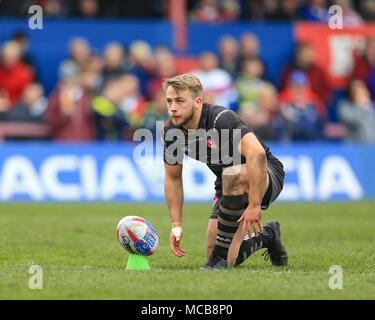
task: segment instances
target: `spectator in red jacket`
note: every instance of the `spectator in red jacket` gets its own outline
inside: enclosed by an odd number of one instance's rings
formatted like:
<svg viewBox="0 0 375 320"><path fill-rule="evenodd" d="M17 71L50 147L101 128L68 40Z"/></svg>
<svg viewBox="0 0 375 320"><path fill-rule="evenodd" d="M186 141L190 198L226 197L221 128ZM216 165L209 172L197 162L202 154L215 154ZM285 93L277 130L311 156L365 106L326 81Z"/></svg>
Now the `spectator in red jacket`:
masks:
<svg viewBox="0 0 375 320"><path fill-rule="evenodd" d="M31 69L25 64L21 62L22 51L19 45L13 41L8 41L3 47L1 51L0 70L0 111L4 111L13 107L19 100L25 87L33 81L33 75Z"/></svg>
<svg viewBox="0 0 375 320"><path fill-rule="evenodd" d="M308 78L306 74L300 71L294 71L289 77L287 86L279 95L279 113L280 131L278 135L284 140L292 141L299 140L316 140L323 139L323 128L325 120L324 105L320 99L315 93L311 91Z"/></svg>
<svg viewBox="0 0 375 320"><path fill-rule="evenodd" d="M371 37L366 40L366 46L363 54L360 54L357 52L354 53L354 66L352 74L350 79L357 79L363 81L368 87L370 91L371 95L373 101L375 101L375 81L373 80L375 75L375 39Z"/></svg>
<svg viewBox="0 0 375 320"><path fill-rule="evenodd" d="M302 71L307 74L309 80L310 86L312 91L320 97L327 106L332 98L332 89L329 84L327 80L327 76L321 68L315 64L315 53L313 48L310 44L306 43L299 43L296 48L296 53L295 62L289 65L283 70L280 81L280 90L282 90L286 87L289 78L292 73L297 70Z"/></svg>
<svg viewBox="0 0 375 320"><path fill-rule="evenodd" d="M73 74L69 76L67 74L61 81L56 89L52 94L49 101L49 106L47 112L47 121L51 129L52 138L55 140L66 141L86 141L94 139L94 119L93 112L91 108L91 101L88 95L81 85L79 79L78 75Z"/></svg>

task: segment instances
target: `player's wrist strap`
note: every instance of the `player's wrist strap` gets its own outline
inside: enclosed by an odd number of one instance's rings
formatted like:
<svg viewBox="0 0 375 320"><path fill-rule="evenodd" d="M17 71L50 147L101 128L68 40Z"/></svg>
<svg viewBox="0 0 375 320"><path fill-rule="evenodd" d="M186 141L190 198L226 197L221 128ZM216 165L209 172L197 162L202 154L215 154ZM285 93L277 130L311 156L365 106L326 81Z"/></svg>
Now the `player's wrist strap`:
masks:
<svg viewBox="0 0 375 320"><path fill-rule="evenodd" d="M182 227L182 223L180 222L172 222L172 228L178 227Z"/></svg>
<svg viewBox="0 0 375 320"><path fill-rule="evenodd" d="M175 222L173 223L172 224L172 231L176 238L182 236L182 226L181 222Z"/></svg>

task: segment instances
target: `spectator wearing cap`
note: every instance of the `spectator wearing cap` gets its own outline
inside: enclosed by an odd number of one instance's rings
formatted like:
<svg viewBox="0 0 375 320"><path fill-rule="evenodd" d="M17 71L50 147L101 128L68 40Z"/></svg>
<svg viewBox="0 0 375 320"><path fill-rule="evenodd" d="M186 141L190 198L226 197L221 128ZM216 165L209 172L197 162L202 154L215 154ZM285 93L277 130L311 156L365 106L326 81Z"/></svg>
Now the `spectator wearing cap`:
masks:
<svg viewBox="0 0 375 320"><path fill-rule="evenodd" d="M286 66L282 72L280 80L280 90L283 90L286 86L291 74L297 70L304 72L308 77L311 90L321 98L326 105L331 101L332 95L332 89L330 85L327 80L327 76L325 72L315 63L315 53L314 48L309 44L304 42L298 44L296 48L295 61L292 63ZM319 110L320 113L324 110Z"/></svg>
<svg viewBox="0 0 375 320"><path fill-rule="evenodd" d="M279 120L279 134L282 140L293 141L301 141L318 140L323 138L323 126L325 119L321 110L324 110L324 104L320 99L310 88L308 76L303 71L293 71L288 80L286 88L279 94L279 112L278 116Z"/></svg>

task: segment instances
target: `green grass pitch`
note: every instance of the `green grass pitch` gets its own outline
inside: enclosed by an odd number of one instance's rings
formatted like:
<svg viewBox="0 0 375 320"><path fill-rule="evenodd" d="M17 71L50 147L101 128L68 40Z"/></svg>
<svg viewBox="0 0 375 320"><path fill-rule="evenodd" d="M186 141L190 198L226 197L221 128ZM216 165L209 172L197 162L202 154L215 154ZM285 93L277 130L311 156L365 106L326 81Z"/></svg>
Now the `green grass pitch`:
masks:
<svg viewBox="0 0 375 320"><path fill-rule="evenodd" d="M200 271L199 267L205 262L205 234L211 204L185 205L184 210L182 247L188 251L182 260L174 256L169 248L170 221L166 205L92 204L4 204L0 206L0 299L225 299L371 299L375 298L375 230L375 202L357 202L352 203L294 204L276 203L264 213L262 219L263 223L272 219L280 221L283 241L289 253L289 266L284 268L273 267L269 261L264 261L261 252L256 252L241 267L219 271ZM159 233L159 250L148 259L151 267L149 271L125 271L128 254L120 245L116 237L116 227L119 220L126 215L138 215L150 220ZM35 263L43 268L43 290L29 290L29 267ZM328 283L331 276L328 269L333 265L340 265L343 271L343 289L329 289Z"/></svg>

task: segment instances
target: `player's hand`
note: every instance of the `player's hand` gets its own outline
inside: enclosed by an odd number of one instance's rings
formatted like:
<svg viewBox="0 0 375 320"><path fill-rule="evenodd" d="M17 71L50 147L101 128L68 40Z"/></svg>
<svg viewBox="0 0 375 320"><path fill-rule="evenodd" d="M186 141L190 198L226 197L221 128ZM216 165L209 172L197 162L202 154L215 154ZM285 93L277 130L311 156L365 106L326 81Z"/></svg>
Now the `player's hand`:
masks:
<svg viewBox="0 0 375 320"><path fill-rule="evenodd" d="M247 232L250 238L252 238L252 232L254 232L255 236L258 236L257 226L259 227L259 231L263 233L263 227L261 221L261 209L260 205L255 206L251 206L249 203L249 205L244 212L241 217L237 222L242 222L243 220L242 232L246 234Z"/></svg>
<svg viewBox="0 0 375 320"><path fill-rule="evenodd" d="M182 236L182 232L181 235L177 235L172 231L170 235L170 247L172 251L177 257L181 258L185 255L186 251L181 248L180 245L181 240Z"/></svg>

